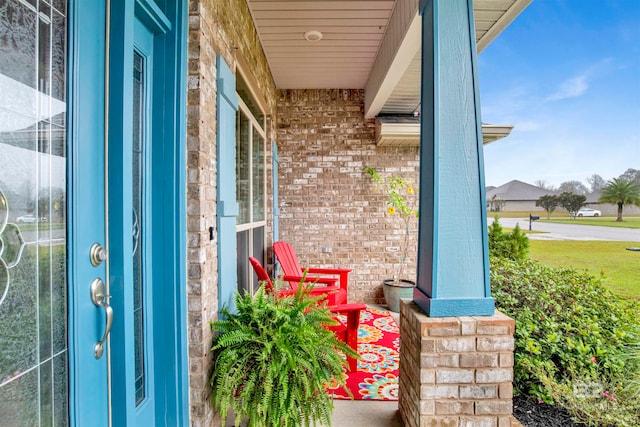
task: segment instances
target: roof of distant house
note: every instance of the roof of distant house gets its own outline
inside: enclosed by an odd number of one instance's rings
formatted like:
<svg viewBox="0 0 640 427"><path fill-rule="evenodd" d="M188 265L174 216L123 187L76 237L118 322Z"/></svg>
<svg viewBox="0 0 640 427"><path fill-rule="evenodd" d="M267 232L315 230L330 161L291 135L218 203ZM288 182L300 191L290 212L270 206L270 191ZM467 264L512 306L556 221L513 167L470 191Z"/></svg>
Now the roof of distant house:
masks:
<svg viewBox="0 0 640 427"><path fill-rule="evenodd" d="M486 191L486 199L491 200L494 196L504 200L538 200L542 195L557 194L557 192L544 189L518 180L512 180L498 187Z"/></svg>
<svg viewBox="0 0 640 427"><path fill-rule="evenodd" d="M587 199L586 202L587 203L593 204L594 203L599 203L599 200L601 196L601 190L597 190L594 192L586 194Z"/></svg>

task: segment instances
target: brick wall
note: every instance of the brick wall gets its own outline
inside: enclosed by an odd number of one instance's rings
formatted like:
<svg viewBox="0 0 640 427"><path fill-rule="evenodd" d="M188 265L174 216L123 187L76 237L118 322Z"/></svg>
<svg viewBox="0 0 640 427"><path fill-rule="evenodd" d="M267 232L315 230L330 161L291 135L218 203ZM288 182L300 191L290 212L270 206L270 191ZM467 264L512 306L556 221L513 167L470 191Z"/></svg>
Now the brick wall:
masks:
<svg viewBox="0 0 640 427"><path fill-rule="evenodd" d="M518 425L512 417L513 378L514 320L497 311L493 316L429 318L412 301L402 300L400 321L401 333L399 409L406 427L420 427L443 426L457 427L470 426L505 427Z"/></svg>
<svg viewBox="0 0 640 427"><path fill-rule="evenodd" d="M279 178L280 214L280 239L294 244L302 265L351 268L349 300L373 303L383 303L382 281L391 276L401 257L399 249L404 238L404 224L386 213L386 195L376 189L362 169L367 166L375 168L384 174L394 174L418 182L418 147L376 147L374 139L375 122L364 118L364 90L331 90L283 90L279 92L277 108L277 137L280 160ZM416 231L417 221L412 221L407 277L415 280ZM323 248L330 248L331 252L324 253Z"/></svg>
<svg viewBox="0 0 640 427"><path fill-rule="evenodd" d="M209 321L217 318L218 308L216 201L216 55L221 54L232 70L236 70L236 61L240 58L253 65L250 72L268 106L267 114L272 114L275 107L275 87L245 0L190 0L189 5L189 20L187 102L187 243L188 259L187 296L189 351L190 423L195 427L221 425L213 412L210 402L211 341L212 337ZM213 241L209 236L209 226L214 228Z"/></svg>

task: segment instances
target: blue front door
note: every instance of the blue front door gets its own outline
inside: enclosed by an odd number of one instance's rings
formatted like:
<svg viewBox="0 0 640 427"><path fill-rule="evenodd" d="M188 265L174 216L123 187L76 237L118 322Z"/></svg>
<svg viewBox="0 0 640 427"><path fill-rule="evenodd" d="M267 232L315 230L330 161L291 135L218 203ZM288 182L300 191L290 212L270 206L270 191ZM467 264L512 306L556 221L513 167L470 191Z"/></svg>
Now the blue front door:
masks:
<svg viewBox="0 0 640 427"><path fill-rule="evenodd" d="M98 311L98 326L89 325L88 329L102 337L106 317L113 311L113 321L105 354L106 372L96 359L88 370L90 376L106 377L107 419L111 425L177 425L185 423L187 411L184 291L184 183L183 179L184 133L180 104L184 88L180 85L181 59L178 41L184 40L179 19L184 10L184 2L171 2L162 9L151 0L106 1L104 12L106 46L101 55L79 49L79 64L104 62L104 81L98 73L88 74L100 90L78 93L78 105L92 105L97 112L102 105L104 129L101 142L89 148L75 147L79 153L78 170L86 164L103 166L103 173L83 192L84 183L76 182L79 190L75 203L83 213L74 219L76 223L104 224L104 244L108 256L105 262L104 281L111 309L93 307L94 314ZM75 414L79 419L91 411L81 394ZM79 13L79 32L75 39L81 47L84 37L95 37L95 33L83 35L84 17ZM71 376L82 391L85 372L71 370ZM102 211L86 217L83 210L90 205L102 206ZM85 72L71 76L81 81L85 79ZM83 305L81 293L72 303ZM83 261L80 255L78 270L83 269ZM89 172L76 171L80 178ZM101 15L93 5L94 16ZM92 122L101 121L98 113ZM81 333L83 326L78 325L77 332Z"/></svg>

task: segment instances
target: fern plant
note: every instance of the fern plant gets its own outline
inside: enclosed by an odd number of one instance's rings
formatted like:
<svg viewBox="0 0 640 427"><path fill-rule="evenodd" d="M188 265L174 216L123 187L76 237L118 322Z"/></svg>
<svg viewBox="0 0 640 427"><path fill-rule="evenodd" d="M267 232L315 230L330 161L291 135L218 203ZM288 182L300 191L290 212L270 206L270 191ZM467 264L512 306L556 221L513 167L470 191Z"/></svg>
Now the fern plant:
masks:
<svg viewBox="0 0 640 427"><path fill-rule="evenodd" d="M236 313L231 313L226 309L222 309L223 319L211 323L212 330L217 333L213 341L212 405L219 412L224 424L230 407L235 414L235 425L239 426L246 418L249 427L270 427L274 426L293 427L314 424L318 421L330 427L330 418L333 408L333 399L325 391L325 386L332 380L344 385L343 367L347 362L338 351L357 357L351 348L339 340L326 327L338 324L326 306L319 304L319 298L310 297L307 287L301 285L295 296L280 298L266 292L262 285L254 296L236 294Z"/></svg>

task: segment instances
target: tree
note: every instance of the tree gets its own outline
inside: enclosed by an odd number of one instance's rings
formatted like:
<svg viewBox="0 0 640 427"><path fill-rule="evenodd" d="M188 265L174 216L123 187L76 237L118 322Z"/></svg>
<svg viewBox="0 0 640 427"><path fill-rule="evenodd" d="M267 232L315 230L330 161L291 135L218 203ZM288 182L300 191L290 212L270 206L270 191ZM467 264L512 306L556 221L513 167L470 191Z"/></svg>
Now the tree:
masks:
<svg viewBox="0 0 640 427"><path fill-rule="evenodd" d="M504 207L506 203L506 201L501 198L497 195L494 195L487 203L488 207L491 212L501 212Z"/></svg>
<svg viewBox="0 0 640 427"><path fill-rule="evenodd" d="M577 194L586 194L588 191L585 185L579 181L575 180L567 181L560 184L558 188L559 191L572 193Z"/></svg>
<svg viewBox="0 0 640 427"><path fill-rule="evenodd" d="M629 181L634 181L639 184L640 184L640 170L635 169L631 168L628 168L623 174L618 177L619 179L623 179Z"/></svg>
<svg viewBox="0 0 640 427"><path fill-rule="evenodd" d="M586 200L586 196L582 194L576 194L569 192L564 192L558 196L559 205L568 211L573 218L575 213L585 204Z"/></svg>
<svg viewBox="0 0 640 427"><path fill-rule="evenodd" d="M551 215L559 205L559 197L555 195L542 195L536 202L536 206L543 207L547 213L547 219L549 219Z"/></svg>
<svg viewBox="0 0 640 427"><path fill-rule="evenodd" d="M529 251L529 239L520 229L519 224L509 233L504 232L499 222L499 218L496 217L493 222L488 228L488 236L489 256L496 257L507 258L516 261L522 261L527 259Z"/></svg>
<svg viewBox="0 0 640 427"><path fill-rule="evenodd" d="M542 179L539 179L534 182L534 184L535 186L546 190L553 191L554 189L552 185L548 184L546 180Z"/></svg>
<svg viewBox="0 0 640 427"><path fill-rule="evenodd" d="M604 179L599 175L598 174L594 174L592 175L586 179L590 186L592 194L593 193L603 188L606 183Z"/></svg>
<svg viewBox="0 0 640 427"><path fill-rule="evenodd" d="M634 204L640 206L640 184L634 181L628 180L621 178L614 178L606 184L602 191L600 202L616 204L618 206L616 222L623 222L622 215L624 204Z"/></svg>

